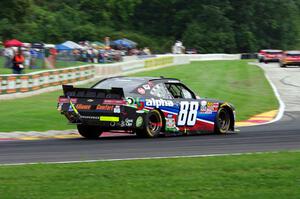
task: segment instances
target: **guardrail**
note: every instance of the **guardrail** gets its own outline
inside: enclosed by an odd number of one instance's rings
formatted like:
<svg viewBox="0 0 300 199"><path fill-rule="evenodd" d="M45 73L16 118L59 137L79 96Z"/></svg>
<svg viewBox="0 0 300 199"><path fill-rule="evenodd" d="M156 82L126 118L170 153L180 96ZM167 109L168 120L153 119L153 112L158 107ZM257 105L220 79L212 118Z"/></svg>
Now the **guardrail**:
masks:
<svg viewBox="0 0 300 199"><path fill-rule="evenodd" d="M139 59L134 61L130 61L110 64L99 64L87 65L62 69L45 71L19 75L0 75L0 99L9 99L29 96L37 93L48 92L53 90L57 90L61 88L59 85L71 83L75 84L76 83L92 81L96 78L118 75L129 72L134 72L144 70L152 70L152 68L174 65L188 64L192 61L199 60L219 60L240 59L240 55L215 54L203 55L171 55L158 55L154 58L142 59L144 60Z"/></svg>

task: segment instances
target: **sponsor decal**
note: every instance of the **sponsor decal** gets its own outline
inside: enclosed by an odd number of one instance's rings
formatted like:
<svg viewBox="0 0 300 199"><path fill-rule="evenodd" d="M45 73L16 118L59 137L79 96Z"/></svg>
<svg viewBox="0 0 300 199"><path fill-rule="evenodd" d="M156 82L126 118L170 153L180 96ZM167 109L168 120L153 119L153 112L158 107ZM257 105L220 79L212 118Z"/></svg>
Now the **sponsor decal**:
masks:
<svg viewBox="0 0 300 199"><path fill-rule="evenodd" d="M171 100L157 99L152 98L150 99L145 99L145 105L148 106L154 106L158 108L158 107L162 106L166 106L173 107L174 105L174 104Z"/></svg>
<svg viewBox="0 0 300 199"><path fill-rule="evenodd" d="M128 127L132 127L133 123L133 119L126 118L125 120L120 122L120 126L122 127L126 127L124 126Z"/></svg>
<svg viewBox="0 0 300 199"><path fill-rule="evenodd" d="M166 127L171 128L172 128L176 127L175 123L175 119L171 118L166 118Z"/></svg>
<svg viewBox="0 0 300 199"><path fill-rule="evenodd" d="M146 90L150 90L150 85L149 84L145 84L144 86L143 84L143 88Z"/></svg>
<svg viewBox="0 0 300 199"><path fill-rule="evenodd" d="M173 118L173 115L172 114L168 114L167 117L168 118Z"/></svg>
<svg viewBox="0 0 300 199"><path fill-rule="evenodd" d="M153 82L149 81L148 84L151 88L152 87L154 86Z"/></svg>
<svg viewBox="0 0 300 199"><path fill-rule="evenodd" d="M145 110L138 110L135 112L140 114L145 113Z"/></svg>
<svg viewBox="0 0 300 199"><path fill-rule="evenodd" d="M121 112L120 108L121 107L117 105L117 107L116 105L113 112L116 113L120 113Z"/></svg>
<svg viewBox="0 0 300 199"><path fill-rule="evenodd" d="M73 103L77 103L77 98L71 98L70 100L67 98L59 98L58 102L61 103L69 103L71 99L72 104Z"/></svg>
<svg viewBox="0 0 300 199"><path fill-rule="evenodd" d="M128 119L127 117L125 120L125 124L127 127L131 127L133 123L133 119Z"/></svg>
<svg viewBox="0 0 300 199"><path fill-rule="evenodd" d="M220 103L208 102L207 105L207 110L211 111L212 112L216 112L218 110L219 104Z"/></svg>
<svg viewBox="0 0 300 199"><path fill-rule="evenodd" d="M93 102L95 100L91 99L88 99L87 102Z"/></svg>
<svg viewBox="0 0 300 199"><path fill-rule="evenodd" d="M166 131L175 132L177 132L179 130L176 126L175 121L175 119L171 118L166 118L166 128L165 126L166 130Z"/></svg>
<svg viewBox="0 0 300 199"><path fill-rule="evenodd" d="M76 109L81 110L90 110L91 109L91 105L77 104L76 103L76 107L75 105Z"/></svg>
<svg viewBox="0 0 300 199"><path fill-rule="evenodd" d="M125 105L126 103L126 101L124 100L119 100L109 99L105 99L103 102L103 104L114 105Z"/></svg>
<svg viewBox="0 0 300 199"><path fill-rule="evenodd" d="M144 88L138 88L137 90L139 94L144 95L146 93Z"/></svg>
<svg viewBox="0 0 300 199"><path fill-rule="evenodd" d="M101 121L114 122L119 122L120 118L119 120L119 117L111 116L100 116L99 120Z"/></svg>
<svg viewBox="0 0 300 199"><path fill-rule="evenodd" d="M140 116L136 119L136 127L141 127L143 123L143 118L144 117Z"/></svg>
<svg viewBox="0 0 300 199"><path fill-rule="evenodd" d="M129 97L125 100L127 100L128 105L136 105L136 107L138 110L142 110L144 107L144 102L142 98L141 100L138 98L134 99L134 98Z"/></svg>
<svg viewBox="0 0 300 199"><path fill-rule="evenodd" d="M201 113L206 112L207 108L207 101L201 101L200 111Z"/></svg>
<svg viewBox="0 0 300 199"><path fill-rule="evenodd" d="M99 120L99 117L95 116L80 116L80 118L85 119Z"/></svg>
<svg viewBox="0 0 300 199"><path fill-rule="evenodd" d="M121 121L120 124L121 127L125 127L125 121Z"/></svg>
<svg viewBox="0 0 300 199"><path fill-rule="evenodd" d="M109 111L113 111L115 107L111 105L97 105L96 110Z"/></svg>
<svg viewBox="0 0 300 199"><path fill-rule="evenodd" d="M69 112L73 112L73 109L71 105L69 105L68 113Z"/></svg>
<svg viewBox="0 0 300 199"><path fill-rule="evenodd" d="M134 104L135 102L134 98L128 97L126 99L127 104L130 105Z"/></svg>

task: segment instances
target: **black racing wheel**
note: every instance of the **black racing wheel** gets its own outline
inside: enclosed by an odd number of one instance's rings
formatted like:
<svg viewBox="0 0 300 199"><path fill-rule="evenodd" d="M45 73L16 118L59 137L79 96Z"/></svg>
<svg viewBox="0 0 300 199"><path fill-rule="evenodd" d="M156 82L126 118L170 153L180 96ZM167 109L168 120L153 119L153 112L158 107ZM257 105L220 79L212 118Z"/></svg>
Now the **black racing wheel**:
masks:
<svg viewBox="0 0 300 199"><path fill-rule="evenodd" d="M215 133L221 134L226 133L227 133L230 127L230 122L231 122L230 118L230 114L228 110L228 109L221 107L218 111L215 122Z"/></svg>
<svg viewBox="0 0 300 199"><path fill-rule="evenodd" d="M144 128L136 131L137 136L142 137L158 137L162 129L163 125L163 119L159 111L155 109L148 112L145 118L145 123Z"/></svg>
<svg viewBox="0 0 300 199"><path fill-rule="evenodd" d="M77 125L77 128L80 135L88 139L95 139L99 138L99 137L103 132L103 130L96 126L84 125L81 124Z"/></svg>

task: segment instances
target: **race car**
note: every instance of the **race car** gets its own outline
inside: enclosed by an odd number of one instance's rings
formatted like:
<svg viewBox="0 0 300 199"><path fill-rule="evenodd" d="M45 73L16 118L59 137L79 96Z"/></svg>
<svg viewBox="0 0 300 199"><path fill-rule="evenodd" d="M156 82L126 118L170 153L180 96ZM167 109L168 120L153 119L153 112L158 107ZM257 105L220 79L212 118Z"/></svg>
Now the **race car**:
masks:
<svg viewBox="0 0 300 199"><path fill-rule="evenodd" d="M207 133L226 133L230 131L234 131L235 125L235 108L229 103L213 99L201 98L179 80L174 78L154 77L111 77L98 82L90 88L75 88L71 85L63 85L63 89L64 95L58 98L58 110L68 119L70 124L76 124L79 134L86 138L92 139L97 138L104 132L119 132L121 131L134 134L141 137L156 137L160 135L177 135Z"/></svg>
<svg viewBox="0 0 300 199"><path fill-rule="evenodd" d="M295 51L296 50L292 51L285 51L279 62L280 67L286 67L287 65L291 65L300 66L300 51Z"/></svg>
<svg viewBox="0 0 300 199"><path fill-rule="evenodd" d="M258 61L261 62L267 63L270 62L278 62L282 55L283 51L281 50L267 49L263 49L265 50L260 50L260 52L258 54Z"/></svg>

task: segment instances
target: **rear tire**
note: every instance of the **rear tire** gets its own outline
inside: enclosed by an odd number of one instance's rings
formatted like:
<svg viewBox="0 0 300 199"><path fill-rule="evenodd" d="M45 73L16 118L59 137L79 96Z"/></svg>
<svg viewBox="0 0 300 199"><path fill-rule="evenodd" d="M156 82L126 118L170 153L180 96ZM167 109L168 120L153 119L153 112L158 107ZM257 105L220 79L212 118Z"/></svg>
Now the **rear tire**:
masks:
<svg viewBox="0 0 300 199"><path fill-rule="evenodd" d="M77 128L80 135L88 139L95 139L100 138L98 137L102 134L103 130L96 126L84 125L77 125Z"/></svg>
<svg viewBox="0 0 300 199"><path fill-rule="evenodd" d="M286 67L286 65L281 63L280 62L280 67L283 67L281 68Z"/></svg>
<svg viewBox="0 0 300 199"><path fill-rule="evenodd" d="M155 109L148 112L145 118L145 124L143 129L137 130L136 131L137 136L140 137L145 137L152 138L157 137L159 136L163 126L163 119L159 111Z"/></svg>
<svg viewBox="0 0 300 199"><path fill-rule="evenodd" d="M230 127L230 124L231 122L229 110L225 108L220 108L217 113L217 115L215 121L215 133L220 134L222 134L227 133Z"/></svg>

